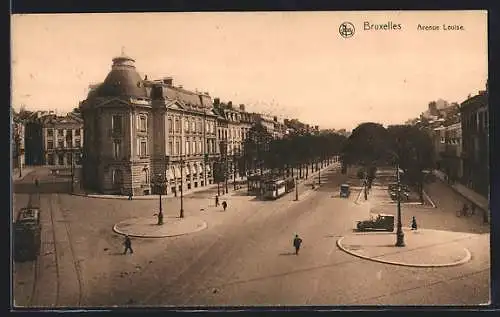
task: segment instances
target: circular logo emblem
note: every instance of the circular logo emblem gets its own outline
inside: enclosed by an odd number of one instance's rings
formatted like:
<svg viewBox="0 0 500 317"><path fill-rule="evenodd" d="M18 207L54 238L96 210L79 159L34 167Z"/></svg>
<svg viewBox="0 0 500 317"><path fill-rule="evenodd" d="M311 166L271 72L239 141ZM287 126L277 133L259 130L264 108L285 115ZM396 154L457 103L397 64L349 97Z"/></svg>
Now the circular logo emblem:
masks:
<svg viewBox="0 0 500 317"><path fill-rule="evenodd" d="M349 22L344 22L340 25L339 30L339 32L342 37L347 38L351 37L353 36L355 32L355 28L353 24Z"/></svg>

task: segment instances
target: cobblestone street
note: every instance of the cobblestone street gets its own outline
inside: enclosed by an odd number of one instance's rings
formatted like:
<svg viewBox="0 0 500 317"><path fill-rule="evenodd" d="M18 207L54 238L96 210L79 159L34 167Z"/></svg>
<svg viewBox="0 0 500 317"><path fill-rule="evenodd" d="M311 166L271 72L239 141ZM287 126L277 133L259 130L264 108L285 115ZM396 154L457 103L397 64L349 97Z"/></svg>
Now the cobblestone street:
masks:
<svg viewBox="0 0 500 317"><path fill-rule="evenodd" d="M448 268L409 268L368 261L343 252L335 245L338 238L351 234L357 220L367 219L369 212L395 213L395 205L378 206L371 195L368 201L359 200L361 187L356 187L356 181L332 170L322 173L322 186L312 191L308 180L299 189L299 202L293 192L276 201L262 201L252 196L231 192L220 199L229 201L227 211L214 206L213 189L194 193L184 198L185 219L198 218L206 222L207 229L180 236L156 239L132 238L133 254L123 255L123 237L113 232L113 227L119 222L135 218L148 217L153 220L158 208L158 200L125 200L91 198L61 194L42 194L41 209L54 216L56 250L45 249L35 266L25 263L16 264L16 293L18 305L69 305L96 306L119 305L292 305L370 304L383 303L468 304L488 302L489 292L489 236L487 228L476 222L476 218L456 218L454 200L435 200L438 207L434 209L403 206L404 223L408 223L411 216L416 215L422 228L455 231L473 234L460 244L471 252L473 259L462 265ZM179 216L180 198L164 198L163 205L166 222ZM38 267L36 293L43 284L45 291L32 300L28 294L30 277L34 274L33 267ZM434 183L427 189L431 197L453 194L439 183ZM305 240L299 256L292 255L291 242L294 234L298 234ZM339 184L346 182L353 184L353 194L347 199L338 197ZM27 203L28 194L15 194L15 207ZM51 246L50 235L46 235L44 245ZM465 285L472 288L464 292ZM55 266L54 255L59 260Z"/></svg>

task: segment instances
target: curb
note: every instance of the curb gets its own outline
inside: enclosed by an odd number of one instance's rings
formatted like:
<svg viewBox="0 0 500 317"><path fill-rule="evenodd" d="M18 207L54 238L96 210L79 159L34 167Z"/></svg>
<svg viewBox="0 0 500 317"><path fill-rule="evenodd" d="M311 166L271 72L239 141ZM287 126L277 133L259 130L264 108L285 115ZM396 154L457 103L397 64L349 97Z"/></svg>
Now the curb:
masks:
<svg viewBox="0 0 500 317"><path fill-rule="evenodd" d="M467 263L472 257L470 251L466 248L462 248L465 250L466 254L464 258L458 261L440 264L415 264L393 261L389 261L361 255L349 250L343 246L341 242L345 237L340 237L336 243L338 248L347 253L356 257L374 262L393 265L409 267L429 268L440 267L449 267L461 265Z"/></svg>
<svg viewBox="0 0 500 317"><path fill-rule="evenodd" d="M433 174L439 181L443 183L449 187L455 192L471 203L473 203L477 208L482 210L484 213L485 211L489 213L490 211L488 206L487 210L486 210L478 205L468 197L464 194L461 192L451 184L440 178L440 177L433 173Z"/></svg>
<svg viewBox="0 0 500 317"><path fill-rule="evenodd" d="M437 208L435 204L431 198L424 189L423 191L422 189L423 194L425 197L430 203L432 207L433 208Z"/></svg>
<svg viewBox="0 0 500 317"><path fill-rule="evenodd" d="M155 236L151 235L131 234L127 235L131 237L142 238L146 238L157 239L162 238L175 237L189 234L198 232L208 228L208 226L207 222L203 221L203 225L202 226L197 228L196 230L178 234L174 234L158 235ZM128 234L124 233L117 229L118 223L113 226L112 230L116 233L122 235L126 235Z"/></svg>
<svg viewBox="0 0 500 317"><path fill-rule="evenodd" d="M364 190L364 185L363 187L360 191L354 203L358 205L360 205L359 200Z"/></svg>

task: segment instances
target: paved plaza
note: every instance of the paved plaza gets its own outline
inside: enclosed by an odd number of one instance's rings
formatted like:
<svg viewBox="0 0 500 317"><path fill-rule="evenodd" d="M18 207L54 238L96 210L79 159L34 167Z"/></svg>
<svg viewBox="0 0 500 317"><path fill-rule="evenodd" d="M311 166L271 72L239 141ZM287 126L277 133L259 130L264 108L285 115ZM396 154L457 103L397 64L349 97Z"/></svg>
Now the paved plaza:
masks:
<svg viewBox="0 0 500 317"><path fill-rule="evenodd" d="M229 203L226 211L213 203L217 188L209 188L186 195L183 204L185 218L179 219L180 197L163 197L164 225L156 225L159 199L103 199L57 193L41 193L45 244L37 262L16 263L14 276L16 305L57 307L77 305L84 307L174 305L187 306L216 305L446 305L487 303L489 299L489 225L482 223L480 216L457 218L454 209L463 202L445 183L437 182L427 185L426 190L436 207L402 205L403 225L407 226L412 216L416 216L419 222L419 231L405 230L406 247L395 248L395 233L353 232L357 222L380 212L396 214L395 205L382 203L370 194L366 202L361 194L362 187L359 179L340 174L336 168L328 168L321 173L322 185L313 190L310 182L318 177L312 176L300 185L298 202L293 192L275 201L264 201L246 194L244 190L230 192L220 197ZM339 185L348 182L353 189L350 198L339 198ZM124 255L123 234L130 234L134 253ZM291 241L297 233L304 241L298 256L294 254ZM15 193L14 208L25 205L29 197L27 193ZM32 180L28 175L24 181L29 184ZM52 213L55 222L49 221Z"/></svg>
<svg viewBox="0 0 500 317"><path fill-rule="evenodd" d="M409 247L395 247L395 233L378 232L355 233L341 237L337 242L338 247L349 254L368 260L383 263L413 267L443 267L459 265L463 264L471 260L471 254L469 250L463 246L463 240L472 238L473 234L467 234L443 231L422 229L418 230L412 230L409 228L404 228L405 242Z"/></svg>

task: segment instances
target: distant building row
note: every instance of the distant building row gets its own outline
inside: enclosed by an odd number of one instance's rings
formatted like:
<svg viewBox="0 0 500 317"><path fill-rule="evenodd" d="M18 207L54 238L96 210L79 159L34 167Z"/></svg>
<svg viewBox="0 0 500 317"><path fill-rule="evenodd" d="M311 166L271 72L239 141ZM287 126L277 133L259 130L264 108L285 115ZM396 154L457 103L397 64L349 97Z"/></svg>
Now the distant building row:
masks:
<svg viewBox="0 0 500 317"><path fill-rule="evenodd" d="M430 109L419 118L410 123L430 127L431 135L433 139L437 168L446 173L451 181L458 181L488 198L489 188L489 123L488 100L488 85L485 90L479 92L476 96L471 96L459 105L451 104L444 108L432 109L434 105L430 103Z"/></svg>
<svg viewBox="0 0 500 317"><path fill-rule="evenodd" d="M22 111L24 112L13 114L14 127L12 131L13 138L13 155L14 167L17 168L20 162L24 165L45 165L57 167L68 167L81 164L81 155L83 147L83 119L76 113L71 113L65 116L59 116L50 112L35 111L37 112ZM18 147L22 151L15 151Z"/></svg>

